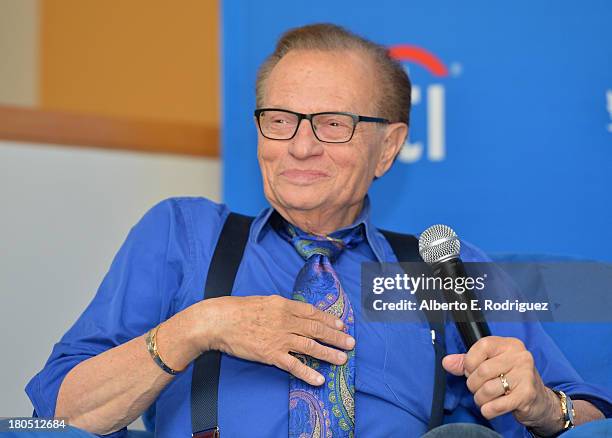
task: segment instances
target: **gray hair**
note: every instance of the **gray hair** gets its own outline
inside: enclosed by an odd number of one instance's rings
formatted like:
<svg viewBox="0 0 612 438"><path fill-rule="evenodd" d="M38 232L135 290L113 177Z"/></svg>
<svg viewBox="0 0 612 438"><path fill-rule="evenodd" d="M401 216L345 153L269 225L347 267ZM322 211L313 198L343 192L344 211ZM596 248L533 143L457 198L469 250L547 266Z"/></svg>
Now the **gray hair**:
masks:
<svg viewBox="0 0 612 438"><path fill-rule="evenodd" d="M326 51L349 50L361 51L371 58L378 74L377 81L379 89L378 102L376 106L381 116L386 118L392 122L402 122L409 125L409 119L411 100L411 85L409 77L398 61L392 58L385 47L368 40L353 33L338 25L323 23L309 25L292 29L283 34L279 40L273 53L267 58L258 71L256 83L256 103L258 107L263 106L263 98L265 81L276 64L289 52L293 50L317 50Z"/></svg>

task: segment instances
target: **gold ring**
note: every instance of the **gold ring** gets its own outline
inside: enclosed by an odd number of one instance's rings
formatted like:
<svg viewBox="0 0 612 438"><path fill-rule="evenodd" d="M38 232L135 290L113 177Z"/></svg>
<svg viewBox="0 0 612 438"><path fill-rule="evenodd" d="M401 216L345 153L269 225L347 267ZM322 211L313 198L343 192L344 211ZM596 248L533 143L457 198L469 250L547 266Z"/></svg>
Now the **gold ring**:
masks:
<svg viewBox="0 0 612 438"><path fill-rule="evenodd" d="M502 372L499 376L501 382L503 386L504 391L504 395L505 395L509 394L510 390L510 386L505 375Z"/></svg>

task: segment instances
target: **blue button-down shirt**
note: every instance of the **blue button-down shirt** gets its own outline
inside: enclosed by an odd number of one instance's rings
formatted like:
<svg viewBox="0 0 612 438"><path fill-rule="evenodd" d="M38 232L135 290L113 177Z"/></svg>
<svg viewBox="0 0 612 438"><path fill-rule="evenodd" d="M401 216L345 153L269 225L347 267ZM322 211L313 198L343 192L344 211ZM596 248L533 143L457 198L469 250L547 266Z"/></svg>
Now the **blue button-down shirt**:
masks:
<svg viewBox="0 0 612 438"><path fill-rule="evenodd" d="M30 381L26 389L38 416L53 416L58 392L64 376L78 363L140 335L180 311L201 300L209 266L221 228L229 212L228 207L200 198L174 198L162 202L150 210L132 230L116 256L93 301L55 347L43 370ZM356 222L364 225L367 239L354 249L344 251L334 265L354 307L356 320L356 437L397 437L418 436L425 432L430 414L434 373L434 357L431 334L427 327L408 323L365 322L360 316L360 266L364 261L395 262L396 258L384 237L370 222L368 199ZM222 354L219 395L219 424L224 437L288 437L288 374L278 368ZM240 296L277 294L290 298L295 277L304 262L291 246L279 236L269 223L272 209L266 209L256 217L251 227L248 243L234 284L233 295ZM599 389L584 383L538 324L490 324L494 335L520 337L532 353L545 383L594 402L609 415L611 399ZM192 366L166 386L156 401L156 432L159 437L190 437L190 394ZM461 406L479 415L464 379L449 376L444 407L451 410ZM493 427L507 436L522 436L526 431L509 414L492 420ZM465 351L453 324L447 328L446 347L448 353ZM470 245L462 245L463 261L483 261L485 256Z"/></svg>

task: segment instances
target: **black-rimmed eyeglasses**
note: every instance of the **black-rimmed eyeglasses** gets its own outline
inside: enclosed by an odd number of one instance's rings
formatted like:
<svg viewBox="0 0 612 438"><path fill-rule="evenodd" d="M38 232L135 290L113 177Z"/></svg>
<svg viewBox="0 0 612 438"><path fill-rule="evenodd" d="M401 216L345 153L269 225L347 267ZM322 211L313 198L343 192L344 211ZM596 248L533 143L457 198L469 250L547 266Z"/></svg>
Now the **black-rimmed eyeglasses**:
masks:
<svg viewBox="0 0 612 438"><path fill-rule="evenodd" d="M261 134L268 139L279 140L288 140L294 137L303 119L309 120L314 134L319 141L327 143L346 143L352 139L357 123L362 122L389 123L388 119L364 116L346 112L325 112L310 114L305 114L282 109L268 108L258 108L254 112Z"/></svg>

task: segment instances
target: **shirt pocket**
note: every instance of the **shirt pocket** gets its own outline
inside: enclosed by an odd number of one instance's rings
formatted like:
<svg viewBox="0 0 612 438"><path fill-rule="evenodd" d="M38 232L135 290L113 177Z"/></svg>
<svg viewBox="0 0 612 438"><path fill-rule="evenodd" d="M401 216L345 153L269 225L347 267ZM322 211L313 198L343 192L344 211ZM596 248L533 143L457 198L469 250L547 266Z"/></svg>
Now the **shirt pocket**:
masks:
<svg viewBox="0 0 612 438"><path fill-rule="evenodd" d="M386 323L385 337L386 341L386 351L383 372L384 383L395 400L396 404L409 414L425 423L429 421L434 385L435 361L435 354L431 331L425 323Z"/></svg>

